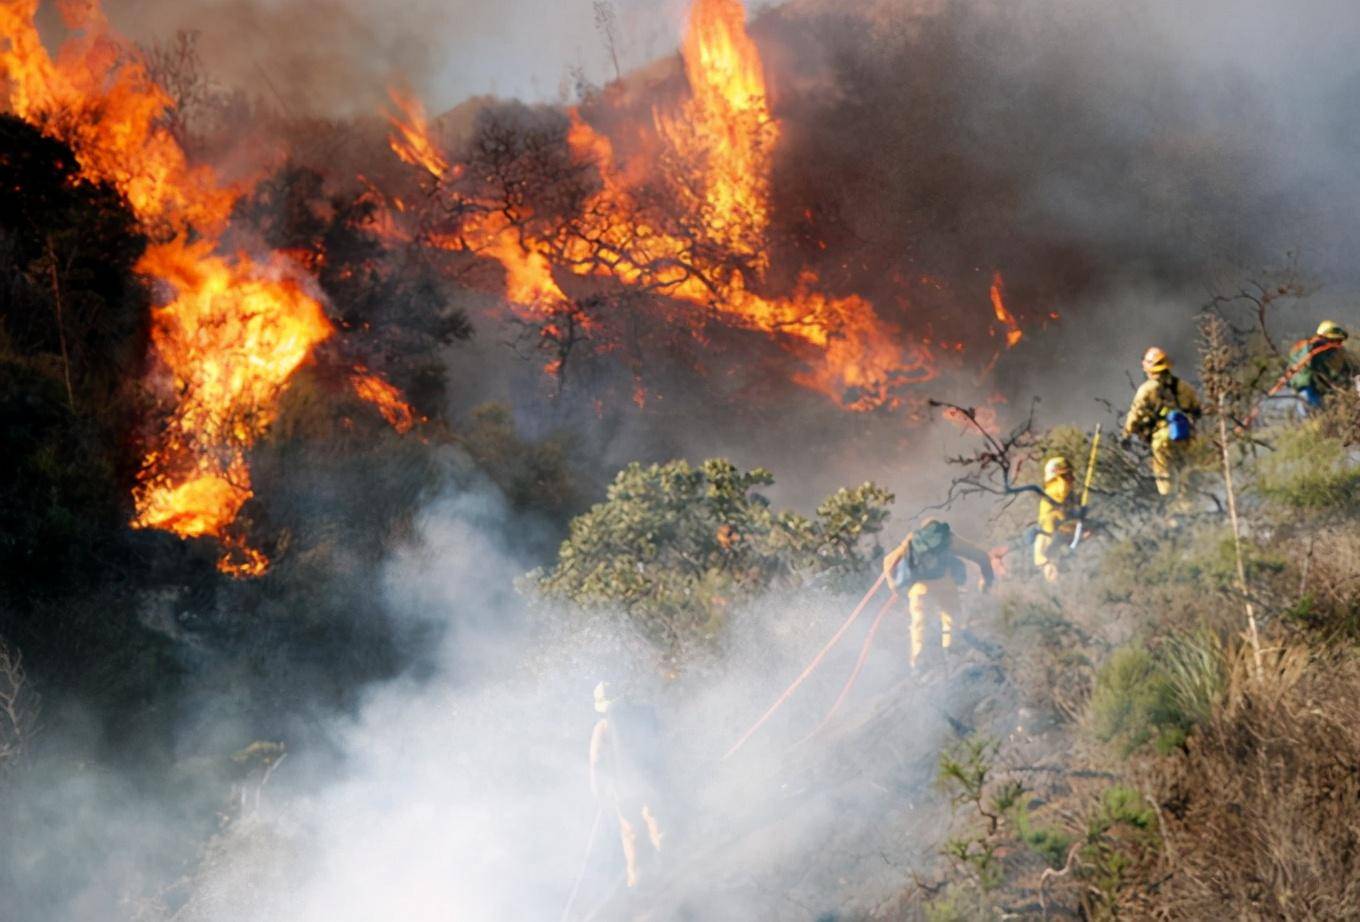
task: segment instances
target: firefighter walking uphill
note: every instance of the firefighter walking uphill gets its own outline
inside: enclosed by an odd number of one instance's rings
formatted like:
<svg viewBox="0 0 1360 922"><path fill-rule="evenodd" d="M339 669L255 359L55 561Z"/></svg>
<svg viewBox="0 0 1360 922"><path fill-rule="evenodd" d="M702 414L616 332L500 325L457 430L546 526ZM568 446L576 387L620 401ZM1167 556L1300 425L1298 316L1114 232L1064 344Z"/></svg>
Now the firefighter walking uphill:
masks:
<svg viewBox="0 0 1360 922"><path fill-rule="evenodd" d="M1151 467L1158 494L1179 499L1184 491L1190 451L1194 437L1194 427L1202 412L1198 395L1194 387L1173 374L1171 360L1162 348L1154 346L1147 350L1142 360L1142 368L1147 378L1137 390L1124 423L1125 438L1139 437L1149 446Z"/></svg>
<svg viewBox="0 0 1360 922"><path fill-rule="evenodd" d="M934 519L928 519L884 557L884 574L894 593L906 590L910 617L910 665L915 671L925 646L925 637L928 620L938 619L941 651L948 650L955 620L960 612L958 587L966 581L965 561L973 563L980 570L979 589L984 592L990 588L994 575L991 560L986 551L956 536L947 523Z"/></svg>

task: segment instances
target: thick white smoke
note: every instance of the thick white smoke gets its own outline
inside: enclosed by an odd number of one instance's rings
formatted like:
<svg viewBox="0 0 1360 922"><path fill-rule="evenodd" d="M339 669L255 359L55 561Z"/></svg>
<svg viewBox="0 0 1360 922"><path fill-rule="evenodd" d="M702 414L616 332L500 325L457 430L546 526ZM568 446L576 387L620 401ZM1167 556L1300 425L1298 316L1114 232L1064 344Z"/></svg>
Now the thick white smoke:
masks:
<svg viewBox="0 0 1360 922"><path fill-rule="evenodd" d="M177 919L217 922L287 918L305 922L356 922L378 918L418 920L551 920L559 918L578 875L583 875L573 919L609 901L602 918L619 911L622 866L617 823L606 803L589 862L584 863L597 803L589 794L587 767L593 684L602 677L658 708L671 785L657 809L666 834L664 871L651 876L645 898L668 918L687 911L703 919L814 918L850 899L842 873L853 855L868 848L883 855L881 869L853 886L860 900L886 899L901 885L901 874L940 834L918 815L947 718L920 688L904 685L906 646L903 612L890 614L856 690L826 736L795 746L818 720L845 680L873 610L769 726L727 764L718 758L832 632L854 600L808 592L735 613L727 653L665 683L620 618L530 612L524 601L505 590L519 573L506 513L492 493L473 492L444 498L426 510L416 539L391 560L383 592L397 614L427 622L459 617L460 625L447 631L434 674L376 687L354 717L336 721L329 734L341 758L323 770L299 761L281 769L196 873L192 898ZM904 736L840 749L839 734L870 719L889 687L916 702L891 725Z"/></svg>

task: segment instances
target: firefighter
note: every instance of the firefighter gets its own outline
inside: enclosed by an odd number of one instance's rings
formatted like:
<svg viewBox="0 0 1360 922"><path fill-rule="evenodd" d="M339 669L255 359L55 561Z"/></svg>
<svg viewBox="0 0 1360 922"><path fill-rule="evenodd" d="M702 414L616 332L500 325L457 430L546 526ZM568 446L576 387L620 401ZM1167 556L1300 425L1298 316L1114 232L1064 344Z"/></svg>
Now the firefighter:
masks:
<svg viewBox="0 0 1360 922"><path fill-rule="evenodd" d="M994 578L992 563L986 551L954 535L946 522L928 518L884 558L884 574L894 594L906 588L910 618L910 666L915 671L924 648L927 618L935 615L939 618L942 651L950 648L954 620L959 611L958 587L966 581L965 560L974 563L980 571L979 589L986 593Z"/></svg>
<svg viewBox="0 0 1360 922"><path fill-rule="evenodd" d="M1148 378L1137 390L1124 424L1124 442L1135 436L1142 438L1151 450L1151 466L1159 495L1180 497L1184 487L1184 472L1194 435L1194 425L1202 413L1197 393L1193 387L1173 374L1171 361L1162 349L1154 346L1148 349L1142 360L1142 368Z"/></svg>
<svg viewBox="0 0 1360 922"><path fill-rule="evenodd" d="M1044 495L1040 500L1033 549L1034 564L1042 573L1046 581L1052 583L1057 581L1059 573L1058 560L1064 549L1069 547L1074 539L1081 510L1077 502L1074 470L1064 456L1054 456L1045 463L1043 489Z"/></svg>
<svg viewBox="0 0 1360 922"><path fill-rule="evenodd" d="M1289 356L1289 385L1303 401L1301 408L1304 413L1317 411L1322 408L1326 399L1332 394L1355 386L1356 375L1360 373L1360 368L1343 345L1348 337L1347 331L1334 321L1326 320L1319 325L1315 334L1296 343Z"/></svg>
<svg viewBox="0 0 1360 922"><path fill-rule="evenodd" d="M663 786L662 754L659 727L654 707L616 699L608 682L600 682L594 689L595 710L601 715L592 731L589 750L589 776L592 795L601 801L602 807L617 816L625 864L627 887L636 887L639 877L639 837L649 844L654 855L659 855L664 836L657 818L657 808Z"/></svg>

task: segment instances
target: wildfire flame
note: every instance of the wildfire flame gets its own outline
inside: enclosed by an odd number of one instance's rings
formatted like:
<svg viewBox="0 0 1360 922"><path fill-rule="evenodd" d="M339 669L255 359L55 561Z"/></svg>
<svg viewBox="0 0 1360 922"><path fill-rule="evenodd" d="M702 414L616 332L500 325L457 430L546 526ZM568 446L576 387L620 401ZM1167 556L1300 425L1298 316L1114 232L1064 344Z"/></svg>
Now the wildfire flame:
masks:
<svg viewBox="0 0 1360 922"><path fill-rule="evenodd" d="M184 537L215 536L224 548L218 568L238 576L260 575L268 568L268 559L231 528L244 504L253 496L247 451L276 418L279 398L294 372L334 330L319 302L308 293L295 264L278 253L259 263L242 254L229 259L216 253L218 239L242 190L223 184L210 168L192 165L174 136L162 125L172 100L150 78L140 57L114 35L97 3L65 0L57 5L73 34L54 61L43 46L34 23L39 0L0 1L0 85L5 109L73 147L84 180L113 184L156 239L140 259L138 271L161 281L171 297L152 316L153 388L175 402L142 462L134 495L134 527L163 529ZM355 389L399 428L410 428L412 416L394 387L371 376L354 378Z"/></svg>
<svg viewBox="0 0 1360 922"><path fill-rule="evenodd" d="M1011 348L1020 342L1024 335L1017 320L1006 308L1003 298L1004 282L1001 272L997 271L994 275L992 284L990 288L990 299L996 319L1003 324L1006 330L1005 336L1006 348Z"/></svg>
<svg viewBox="0 0 1360 922"><path fill-rule="evenodd" d="M763 254L762 242L769 220L770 157L780 134L768 107L766 88L760 54L745 29L745 12L740 0L699 0L691 7L688 27L681 51L691 96L676 118L656 111L657 128L700 173L699 195L687 202L692 212L699 214L710 238L734 251Z"/></svg>
<svg viewBox="0 0 1360 922"><path fill-rule="evenodd" d="M411 430L417 421L414 411L405 401L400 389L370 371L364 365L355 365L350 380L351 386L360 398L372 404L394 430L403 434Z"/></svg>
<svg viewBox="0 0 1360 922"><path fill-rule="evenodd" d="M662 157L689 171L677 202L689 226L698 226L698 241L670 234L651 221L626 177L645 175L650 171L617 165L612 143L572 110L567 143L578 161L596 165L601 186L580 209L580 229L565 240L539 240L492 208L479 211L451 235L430 242L495 258L504 267L506 300L532 317L562 311L570 301L557 282L554 271L609 277L703 309L697 316L717 315L734 326L764 331L780 338L808 364L794 379L852 409L867 410L895 403L894 390L903 384L929 379L934 372L923 349L905 350L901 338L861 296L828 296L814 270L803 268L791 293L779 297L760 293L769 264L767 241L772 161L780 129L769 108L762 62L747 30L740 0L695 0L681 51L690 94L675 112L653 111L653 122ZM402 94L394 94L392 149L401 158L441 180L455 172L432 139L421 106ZM716 260L698 254L717 250L736 258Z"/></svg>
<svg viewBox="0 0 1360 922"><path fill-rule="evenodd" d="M424 108L420 101L410 94L392 87L388 93L399 114L390 116L388 120L395 131L388 140L393 152L404 162L424 169L437 178L442 178L449 170L449 164L429 135L428 124Z"/></svg>

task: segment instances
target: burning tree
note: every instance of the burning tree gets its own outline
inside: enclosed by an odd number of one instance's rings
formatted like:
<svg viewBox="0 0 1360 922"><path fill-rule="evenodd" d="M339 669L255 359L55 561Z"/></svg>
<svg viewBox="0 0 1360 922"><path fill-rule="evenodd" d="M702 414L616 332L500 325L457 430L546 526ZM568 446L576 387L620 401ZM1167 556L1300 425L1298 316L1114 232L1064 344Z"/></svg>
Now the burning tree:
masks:
<svg viewBox="0 0 1360 922"><path fill-rule="evenodd" d="M241 190L222 182L210 168L192 164L168 123L173 100L149 76L144 59L114 36L97 4L61 6L72 35L54 61L43 45L35 25L38 0L14 0L0 6L0 31L9 43L0 54L4 109L71 145L81 180L116 188L152 239L138 260L136 271L158 280L164 301L152 312L150 388L160 397L162 417L144 457L134 493L136 527L164 529L183 537L213 536L225 544L219 567L242 576L262 573L268 560L231 526L253 492L246 453L276 418L278 401L293 374L335 330L304 272L283 254L223 256L216 249ZM392 391L370 385L365 392L381 400L399 400Z"/></svg>
<svg viewBox="0 0 1360 922"><path fill-rule="evenodd" d="M712 322L771 335L804 365L795 380L850 408L864 410L895 404L897 388L930 375L919 352L904 348L896 331L862 297L827 295L811 267L792 272L793 291L771 294L770 243L772 163L780 128L770 108L761 58L745 27L743 9L737 0L701 0L693 6L682 53L687 92L677 105L653 107L650 130L630 131L624 151L580 109L571 111L566 129L551 116L507 137L503 121L486 120L456 166L432 139L419 105L399 96L392 145L398 156L433 176L450 222L426 239L434 245L493 258L504 268L504 294L523 321L538 324L547 344L560 346L564 315L577 331L594 324L598 348L613 351L622 337L601 328L600 317L566 289L569 278L593 296L622 286L671 305L695 336ZM605 122L619 118L603 101L595 115ZM561 371L561 355L548 368Z"/></svg>

